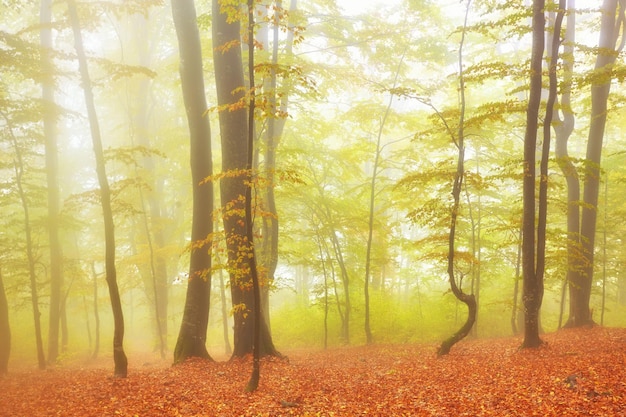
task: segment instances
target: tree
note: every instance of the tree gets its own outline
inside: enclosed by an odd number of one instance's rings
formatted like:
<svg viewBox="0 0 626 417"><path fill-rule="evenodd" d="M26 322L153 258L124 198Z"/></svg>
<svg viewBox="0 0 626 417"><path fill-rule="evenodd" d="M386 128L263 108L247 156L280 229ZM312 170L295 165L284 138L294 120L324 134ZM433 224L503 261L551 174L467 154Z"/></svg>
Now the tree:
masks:
<svg viewBox="0 0 626 417"><path fill-rule="evenodd" d="M212 215L213 207L213 185L209 179L212 174L211 135L209 122L206 116L207 106L204 85L201 46L197 23L194 0L172 0L172 11L178 39L180 59L180 73L182 88L190 135L190 157L193 197L193 205L190 264L184 313L179 334L174 353L174 362L178 363L189 357L197 357L210 358L206 348L206 336L208 323L211 288L211 245L213 229Z"/></svg>
<svg viewBox="0 0 626 417"><path fill-rule="evenodd" d="M25 191L23 178L25 172L24 151L19 143L13 126L10 120L6 115L2 114L7 124L10 136L12 140L15 154L14 165L17 192L21 203L24 219L24 234L27 262L27 266L30 285L31 301L33 312L35 336L38 364L39 370L44 370L46 366L41 326L41 316L39 302L39 295L36 270L36 259L35 246L32 229L31 213L26 191Z"/></svg>
<svg viewBox="0 0 626 417"><path fill-rule="evenodd" d="M261 355L277 355L268 326L263 317L254 317L253 307L254 303L249 259L253 256L254 249L246 239L245 207L246 183L249 174L246 169L248 157L247 151L248 133L245 101L246 91L244 80L240 36L240 16L237 8L228 5L220 0L213 0L212 5L213 20L212 25L214 51L213 56L214 60L222 152L222 177L220 181L220 191L224 229L227 248L234 321L234 338L233 357L241 357L253 352L253 322L258 319L261 327L260 344Z"/></svg>
<svg viewBox="0 0 626 417"><path fill-rule="evenodd" d="M76 51L79 64L79 68L88 116L94 153L96 160L96 168L100 189L100 199L103 217L105 238L105 270L114 321L113 354L115 368L114 376L126 378L127 374L128 362L123 346L124 332L124 320L117 280L115 253L115 240L113 214L111 203L111 193L107 176L100 129L94 101L93 92L86 56L83 45L81 29L76 5L74 0L68 0L68 7L74 38Z"/></svg>
<svg viewBox="0 0 626 417"><path fill-rule="evenodd" d="M591 117L587 145L584 174L584 184L583 199L580 228L580 246L584 260L582 268L576 268L570 283L570 316L566 325L573 327L593 324L590 307L590 300L594 269L594 258L600 176L601 159L605 129L607 119L608 101L615 62L618 55L624 46L626 30L626 19L624 2L616 0L605 0L601 8L602 16L601 20L599 44L595 67L592 74L591 97Z"/></svg>
<svg viewBox="0 0 626 417"><path fill-rule="evenodd" d="M261 217L262 224L261 243L258 248L259 255L265 276L265 281L262 286L262 308L266 323L270 328L269 307L269 294L275 278L275 274L278 263L279 231L279 221L276 204L275 191L276 182L275 177L277 149L285 127L289 97L288 91L284 88L282 92L278 92L278 73L284 74L287 70L285 65L279 66L279 43L280 23L285 13L282 1L275 1L273 16L266 12L265 21L261 23L258 37L265 50L270 50L269 33L269 23L272 22L271 60L268 66L269 72L263 81L263 92L268 105L264 112L267 117L265 135L265 146L263 155L264 173L266 185L262 193L264 200L264 207L267 213ZM294 40L295 30L291 23L288 29L284 55L291 57ZM289 11L290 15L296 11L297 0L291 0ZM269 11L269 7L261 7Z"/></svg>
<svg viewBox="0 0 626 417"><path fill-rule="evenodd" d="M574 67L574 53L576 13L574 9L574 0L569 0L567 6L568 11L563 45L564 49L562 56L563 66L563 81L561 91L559 107L555 108L553 117L554 121L553 125L555 136L555 154L557 163L566 180L567 194L567 206L566 210L567 226L567 270L563 290L564 298L566 285L570 287L570 300L576 285L576 279L580 272L582 258L580 251L580 184L578 172L568 150L568 141L575 128L575 118L571 102ZM558 57L548 56L549 60L558 59ZM570 303L571 309L576 303ZM555 36L553 30L551 36Z"/></svg>
<svg viewBox="0 0 626 417"><path fill-rule="evenodd" d="M437 353L439 356L448 354L452 346L465 337L470 331L476 319L477 309L476 299L474 294L464 294L461 284L457 284L457 280L455 270L455 243L456 229L460 206L460 199L465 171L464 165L465 161L465 140L464 124L466 100L465 93L465 85L463 65L463 48L465 37L465 30L463 29L458 53L459 59L459 83L460 105L458 129L456 138L452 135L455 144L458 150L457 168L454 176L453 191L452 189L453 203L450 215L450 226L448 240L448 246L447 269L450 287L456 298L467 306L468 310L468 316L466 321L458 331L447 339L443 341ZM464 28L467 27L467 20L470 8L471 0L466 5Z"/></svg>
<svg viewBox="0 0 626 417"><path fill-rule="evenodd" d="M536 164L538 120L542 88L542 67L545 33L545 1L534 1L532 25L533 37L531 55L530 86L524 142L524 154L522 244L523 298L525 313L523 348L535 348L543 343L539 335L540 325L540 310L544 293L544 286L547 214L548 202L548 163L550 148L553 111L557 96L557 61L562 21L565 11L565 1L561 0L554 24L554 35L549 46L551 59L548 68L549 88L543 125L543 134L541 151L538 202L537 213L535 208L536 190Z"/></svg>
<svg viewBox="0 0 626 417"><path fill-rule="evenodd" d="M48 341L48 361L53 364L58 357L60 316L62 311L61 304L61 297L63 285L63 270L62 263L63 257L59 234L59 192L58 169L58 154L56 120L54 96L54 86L52 57L51 14L52 0L41 0L40 19L41 26L40 33L41 53L43 122L45 142L47 186L48 200L48 223L50 259L50 305Z"/></svg>
<svg viewBox="0 0 626 417"><path fill-rule="evenodd" d="M532 46L530 68L530 86L526 122L526 130L524 140L523 180L522 261L523 287L523 300L525 312L524 339L523 347L536 347L542 344L539 334L539 314L543 293L543 282L537 275L535 255L535 229L536 213L535 209L536 165L536 150L539 110L541 98L542 68L545 23L544 8L545 2L541 0L534 0L532 6Z"/></svg>

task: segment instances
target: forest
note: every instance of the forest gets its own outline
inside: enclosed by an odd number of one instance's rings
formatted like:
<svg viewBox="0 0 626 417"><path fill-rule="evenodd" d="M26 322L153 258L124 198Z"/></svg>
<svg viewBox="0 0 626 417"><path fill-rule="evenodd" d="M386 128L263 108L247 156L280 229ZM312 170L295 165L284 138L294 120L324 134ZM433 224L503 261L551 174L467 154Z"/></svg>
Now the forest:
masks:
<svg viewBox="0 0 626 417"><path fill-rule="evenodd" d="M57 415L65 408L77 415L304 415L617 415L626 412L626 285L623 219L626 215L625 88L626 0L537 0L385 1L155 0L1 0L0 43L0 416Z"/></svg>

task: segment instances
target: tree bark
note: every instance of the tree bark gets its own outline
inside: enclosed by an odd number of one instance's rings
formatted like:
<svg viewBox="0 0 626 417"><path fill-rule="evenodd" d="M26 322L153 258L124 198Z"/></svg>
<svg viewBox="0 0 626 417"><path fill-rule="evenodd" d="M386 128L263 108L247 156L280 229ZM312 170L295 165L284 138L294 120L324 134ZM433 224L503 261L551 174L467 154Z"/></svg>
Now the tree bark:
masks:
<svg viewBox="0 0 626 417"><path fill-rule="evenodd" d="M466 103L465 96L465 83L463 69L463 45L465 37L465 30L471 1L468 1L467 7L465 13L465 21L459 49L459 80L460 102L460 117L456 140L453 139L458 149L457 168L454 179L452 194L454 200L451 212L450 226L448 240L448 249L447 266L448 278L451 289L456 298L468 307L468 316L466 321L460 329L451 336L442 342L437 352L438 356L447 355L452 347L452 346L469 334L475 322L477 313L477 304L474 294L465 294L460 286L456 282L455 272L454 268L455 264L455 242L457 219L460 206L460 195L463 187L464 171L464 158L465 154L464 139L464 127L465 107Z"/></svg>
<svg viewBox="0 0 626 417"><path fill-rule="evenodd" d="M212 214L213 208L213 183L206 179L212 175L211 135L209 121L205 115L207 108L204 85L200 38L197 26L194 0L172 0L172 11L179 44L181 82L190 135L190 161L192 178L193 200L192 230L191 234L192 246L185 306L180 330L174 353L174 362L178 363L192 356L210 358L206 346L206 334L208 325L211 285L211 251L213 228Z"/></svg>
<svg viewBox="0 0 626 417"><path fill-rule="evenodd" d="M545 20L544 12L545 0L533 0L533 7L532 28L533 36L531 56L529 101L527 109L526 128L524 140L523 211L522 261L523 281L523 300L525 312L524 339L522 346L526 348L537 347L543 343L539 336L539 313L543 297L542 284L538 280L536 268L536 237L535 232L536 210L535 204L536 170L536 151L539 109L541 100L542 80L542 63L543 59Z"/></svg>
<svg viewBox="0 0 626 417"><path fill-rule="evenodd" d="M213 20L212 24L215 73L222 149L222 166L223 174L220 184L220 190L223 220L227 249L234 323L234 338L233 357L242 357L253 352L253 323L256 318L253 311L254 301L252 286L252 280L248 259L251 249L245 241L246 233L245 210L247 152L248 128L245 101L245 87L240 37L240 24L238 18L229 23L227 19L227 10L221 11L220 0L213 0L212 5ZM262 316L259 320L261 328L260 350L262 355L279 355L274 346L268 326Z"/></svg>
<svg viewBox="0 0 626 417"><path fill-rule="evenodd" d="M618 53L623 47L623 38L622 45L616 46L617 38L625 33L624 28L625 24L623 3L616 0L605 0L601 8L602 14L600 33L599 46L591 89L591 114L584 174L584 185L581 224L581 238L580 245L584 262L580 272L577 271L570 288L570 298L571 308L567 326L574 327L593 324L590 308L590 300L594 269L594 261L595 241L602 149L607 117L607 104L610 91L610 85L613 77L612 70ZM619 21L615 19L619 13Z"/></svg>
<svg viewBox="0 0 626 417"><path fill-rule="evenodd" d="M578 173L568 151L568 142L575 125L575 117L571 107L571 91L574 66L575 21L576 17L575 8L575 0L568 0L567 5L567 15L563 57L563 79L561 91L560 113L554 110L555 154L557 163L566 180L567 192L567 263L568 267L565 279L570 291L570 316L573 316L573 308L576 303L571 302L572 298L578 296L574 293L581 284L580 280L582 266L580 224L580 183ZM558 59L558 57L549 56L550 59Z"/></svg>
<svg viewBox="0 0 626 417"><path fill-rule="evenodd" d="M114 375L118 377L127 377L128 361L123 348L124 328L124 319L118 285L115 258L115 242L113 212L111 205L111 194L107 176L100 129L95 107L92 87L87 64L76 5L74 0L68 0L68 9L73 30L82 84L88 116L96 163L96 170L100 187L100 196L103 214L105 242L105 270L114 321L113 354L115 368Z"/></svg>

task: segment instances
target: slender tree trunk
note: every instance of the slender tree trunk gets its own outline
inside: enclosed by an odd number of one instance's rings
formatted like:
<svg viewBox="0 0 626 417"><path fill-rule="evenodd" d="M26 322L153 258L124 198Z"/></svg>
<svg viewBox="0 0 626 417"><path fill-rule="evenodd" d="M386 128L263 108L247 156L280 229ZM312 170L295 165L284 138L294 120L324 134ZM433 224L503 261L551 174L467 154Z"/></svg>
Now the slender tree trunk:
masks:
<svg viewBox="0 0 626 417"><path fill-rule="evenodd" d="M115 368L114 373L116 377L127 377L128 362L123 348L124 328L124 319L118 286L115 259L115 243L113 213L111 205L111 194L107 177L100 129L95 107L93 93L84 50L78 14L74 0L68 0L68 7L75 41L75 45L78 58L82 84L89 121L96 163L96 169L100 187L100 197L103 211L105 242L105 263L106 279L108 286L114 321L113 353Z"/></svg>
<svg viewBox="0 0 626 417"><path fill-rule="evenodd" d="M172 0L172 11L178 39L180 59L180 72L182 88L190 135L190 157L193 197L192 229L191 233L192 247L190 259L189 274L183 317L174 353L174 362L178 363L190 357L210 358L206 346L206 337L209 314L211 287L211 251L213 228L212 212L213 208L213 183L207 180L212 174L211 132L209 122L205 115L207 108L204 84L201 48L194 0Z"/></svg>
<svg viewBox="0 0 626 417"><path fill-rule="evenodd" d="M94 360L98 357L100 344L100 319L98 303L98 287L97 274L95 268L95 262L92 262L91 265L93 281L93 299L94 311L95 327L94 332L95 334L93 351L90 358Z"/></svg>
<svg viewBox="0 0 626 417"><path fill-rule="evenodd" d="M62 264L62 252L59 237L59 195L58 172L58 159L56 117L54 98L54 82L53 77L51 24L52 0L41 0L40 17L40 41L41 49L43 119L45 143L47 186L48 208L48 223L50 258L50 295L49 318L48 347L48 362L55 363L59 350L59 329L61 305L61 296L63 283Z"/></svg>
<svg viewBox="0 0 626 417"><path fill-rule="evenodd" d="M11 348L11 335L8 309L8 305L1 269L0 271L0 375L4 375L8 373L8 365Z"/></svg>
<svg viewBox="0 0 626 417"><path fill-rule="evenodd" d="M14 129L7 117L3 114L8 126L15 152L16 158L14 162L14 166L16 177L16 184L24 215L25 240L27 261L29 276L31 295L31 302L33 313L35 332L36 349L39 369L44 370L46 366L41 326L41 315L39 305L39 301L35 263L36 261L33 244L30 214L27 197L23 185L24 164L21 150L14 132Z"/></svg>
<svg viewBox="0 0 626 417"><path fill-rule="evenodd" d="M522 246L522 227L520 227L518 238L519 242L518 247L515 274L514 290L513 297L513 305L511 319L511 324L513 335L517 335L519 332L518 325L519 309L518 305L519 295L519 283L521 278L520 268L521 270Z"/></svg>
<svg viewBox="0 0 626 417"><path fill-rule="evenodd" d="M460 195L463 187L465 147L464 142L464 127L465 107L466 103L465 96L465 85L463 69L463 45L465 37L465 30L463 30L459 50L459 80L460 102L461 104L459 126L455 142L458 149L457 169L455 175L452 194L454 200L451 215L448 243L448 265L447 269L450 287L457 300L466 305L468 309L468 315L467 319L461 328L455 333L447 339L443 341L438 350L437 354L440 356L448 354L452 346L464 338L471 330L475 322L477 311L477 307L476 300L473 294L465 294L460 286L456 284L455 269L455 240L457 220L460 204ZM467 4L465 16L464 29L467 25L467 21L471 0Z"/></svg>
<svg viewBox="0 0 626 417"><path fill-rule="evenodd" d="M344 261L343 254L336 230L333 227L330 233L331 241L337 262L340 268L344 294L344 304L342 326L342 330L341 334L345 344L350 344L350 317L352 309L350 297L350 279L348 271ZM330 211L326 214L330 219Z"/></svg>

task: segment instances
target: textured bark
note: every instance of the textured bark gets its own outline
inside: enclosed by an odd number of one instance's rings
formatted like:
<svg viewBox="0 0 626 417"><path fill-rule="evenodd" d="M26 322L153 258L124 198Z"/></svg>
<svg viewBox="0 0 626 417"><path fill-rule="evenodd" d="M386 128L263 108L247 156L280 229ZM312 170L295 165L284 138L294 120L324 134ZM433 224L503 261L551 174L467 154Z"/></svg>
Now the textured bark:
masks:
<svg viewBox="0 0 626 417"><path fill-rule="evenodd" d="M172 0L172 12L178 38L180 61L181 82L190 135L190 159L192 179L193 198L192 233L191 231L192 247L190 259L189 278L182 322L174 353L174 362L178 363L189 357L197 357L210 358L206 348L206 335L209 315L211 282L211 245L213 226L211 216L213 209L213 186L211 181L201 183L212 174L211 138L209 121L204 115L207 109L204 86L201 47L199 34L196 22L196 12L193 0Z"/></svg>
<svg viewBox="0 0 626 417"><path fill-rule="evenodd" d="M247 149L248 129L245 102L245 87L241 49L239 21L227 22L227 11L222 12L219 0L212 0L213 20L212 24L214 59L217 95L220 111L219 116L222 152L222 169L224 174L220 183L220 190L223 220L227 249L234 323L234 338L233 357L241 357L252 353L253 342L254 302L248 257L252 249L246 241L245 203L248 153ZM272 341L268 326L263 317L260 317L261 337L260 348L262 355L278 355Z"/></svg>
<svg viewBox="0 0 626 417"><path fill-rule="evenodd" d="M100 129L95 107L93 94L82 37L76 5L74 0L68 0L68 9L74 34L75 46L79 63L79 68L88 116L96 164L96 170L100 187L100 197L103 214L105 242L105 272L111 304L114 322L113 349L113 356L115 368L114 375L118 377L127 377L128 361L123 348L124 328L124 321L117 279L115 259L115 242L113 213L111 205L111 193L107 177Z"/></svg>
<svg viewBox="0 0 626 417"><path fill-rule="evenodd" d="M523 300L525 312L524 335L523 347L537 347L541 345L542 341L539 336L539 313L543 297L542 284L538 280L536 269L536 248L535 231L536 211L535 202L536 194L535 190L536 182L536 150L539 110L541 98L542 68L545 23L544 8L545 2L541 0L533 0L533 16L532 20L533 36L531 56L530 81L530 86L524 142L523 211L522 261L523 279Z"/></svg>

